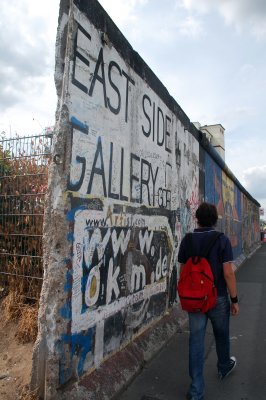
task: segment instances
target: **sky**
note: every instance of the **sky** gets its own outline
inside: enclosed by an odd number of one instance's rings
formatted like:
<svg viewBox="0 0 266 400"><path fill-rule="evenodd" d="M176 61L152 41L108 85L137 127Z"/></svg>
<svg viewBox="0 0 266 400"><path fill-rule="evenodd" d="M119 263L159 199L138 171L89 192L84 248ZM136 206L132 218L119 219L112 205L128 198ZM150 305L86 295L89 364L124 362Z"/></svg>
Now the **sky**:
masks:
<svg viewBox="0 0 266 400"><path fill-rule="evenodd" d="M102 5L130 43L162 82L192 122L198 122L202 125L209 125L219 123L225 128L225 158L226 164L240 182L265 210L266 219L266 43L266 0L163 0L99 0ZM44 128L54 124L57 99L54 82L54 66L56 33L59 9L59 0L48 0L40 2L35 0L3 0L1 4L0 25L0 133L4 131L7 137L40 134Z"/></svg>

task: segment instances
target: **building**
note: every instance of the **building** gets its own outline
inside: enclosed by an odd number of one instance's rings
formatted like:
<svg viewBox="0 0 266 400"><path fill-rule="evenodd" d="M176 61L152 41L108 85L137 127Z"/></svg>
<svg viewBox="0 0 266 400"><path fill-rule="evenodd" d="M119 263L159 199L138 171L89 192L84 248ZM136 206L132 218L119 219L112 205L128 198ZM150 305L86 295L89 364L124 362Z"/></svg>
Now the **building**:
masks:
<svg viewBox="0 0 266 400"><path fill-rule="evenodd" d="M196 127L198 129L203 133L204 133L206 137L211 144L216 150L223 160L225 161L225 148L224 133L225 129L221 124L207 125L202 126L199 122L194 122L196 123L193 123Z"/></svg>

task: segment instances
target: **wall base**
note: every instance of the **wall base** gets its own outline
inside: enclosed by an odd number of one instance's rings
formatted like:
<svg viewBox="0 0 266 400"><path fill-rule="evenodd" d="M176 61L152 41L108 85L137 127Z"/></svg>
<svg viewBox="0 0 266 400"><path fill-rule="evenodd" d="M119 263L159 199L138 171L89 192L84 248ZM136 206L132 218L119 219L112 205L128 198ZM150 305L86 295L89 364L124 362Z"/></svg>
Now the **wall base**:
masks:
<svg viewBox="0 0 266 400"><path fill-rule="evenodd" d="M85 375L77 382L58 391L57 399L64 400L108 400L115 399L130 383L140 372L147 363L162 349L175 333L181 329L187 320L187 314L180 309L176 304L173 308L158 321L137 337L129 344L102 363L100 367L89 374Z"/></svg>

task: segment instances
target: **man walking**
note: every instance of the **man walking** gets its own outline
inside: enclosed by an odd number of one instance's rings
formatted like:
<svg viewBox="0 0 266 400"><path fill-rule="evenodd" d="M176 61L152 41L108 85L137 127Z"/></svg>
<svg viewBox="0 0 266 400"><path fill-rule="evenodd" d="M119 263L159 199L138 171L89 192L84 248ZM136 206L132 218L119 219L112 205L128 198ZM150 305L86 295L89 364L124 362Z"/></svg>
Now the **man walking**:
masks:
<svg viewBox="0 0 266 400"><path fill-rule="evenodd" d="M192 400L204 400L204 380L203 375L204 353L204 343L206 330L208 319L211 321L216 344L218 376L223 379L230 374L236 365L236 359L230 355L229 327L230 311L232 315L237 315L239 311L235 273L233 267L233 256L231 244L227 236L222 234L215 242L209 253L208 258L214 277L215 285L217 289L217 299L215 307L204 313L196 312L194 313L188 312L190 333L189 340L189 373L192 381L187 395L187 399ZM214 205L204 202L198 208L196 212L196 217L198 224L198 228L193 231L192 238L193 254L199 255L202 248L211 240L218 217L217 209ZM184 265L192 254L189 254L191 247L188 242L188 236L185 236L181 243L178 256L178 260L180 264L180 275ZM231 305L228 297L228 293L230 297Z"/></svg>

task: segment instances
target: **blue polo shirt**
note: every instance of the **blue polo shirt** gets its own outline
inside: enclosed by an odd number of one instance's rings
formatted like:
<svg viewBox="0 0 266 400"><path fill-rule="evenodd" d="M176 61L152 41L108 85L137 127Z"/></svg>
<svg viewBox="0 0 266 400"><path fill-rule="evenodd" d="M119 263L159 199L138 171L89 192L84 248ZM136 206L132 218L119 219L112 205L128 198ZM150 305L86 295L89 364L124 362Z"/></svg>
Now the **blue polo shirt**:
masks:
<svg viewBox="0 0 266 400"><path fill-rule="evenodd" d="M231 244L229 238L223 234L218 238L210 251L208 258L214 276L215 284L217 288L218 296L227 296L227 288L223 273L223 263L229 262L233 262L233 254ZM199 228L195 229L192 236L192 240L194 255L200 254L200 249L204 246L206 246L206 241L209 241L211 236L215 229L211 227L205 228ZM189 248L187 240L187 235L182 240L180 246L178 256L178 262L184 264L192 254L189 254Z"/></svg>

